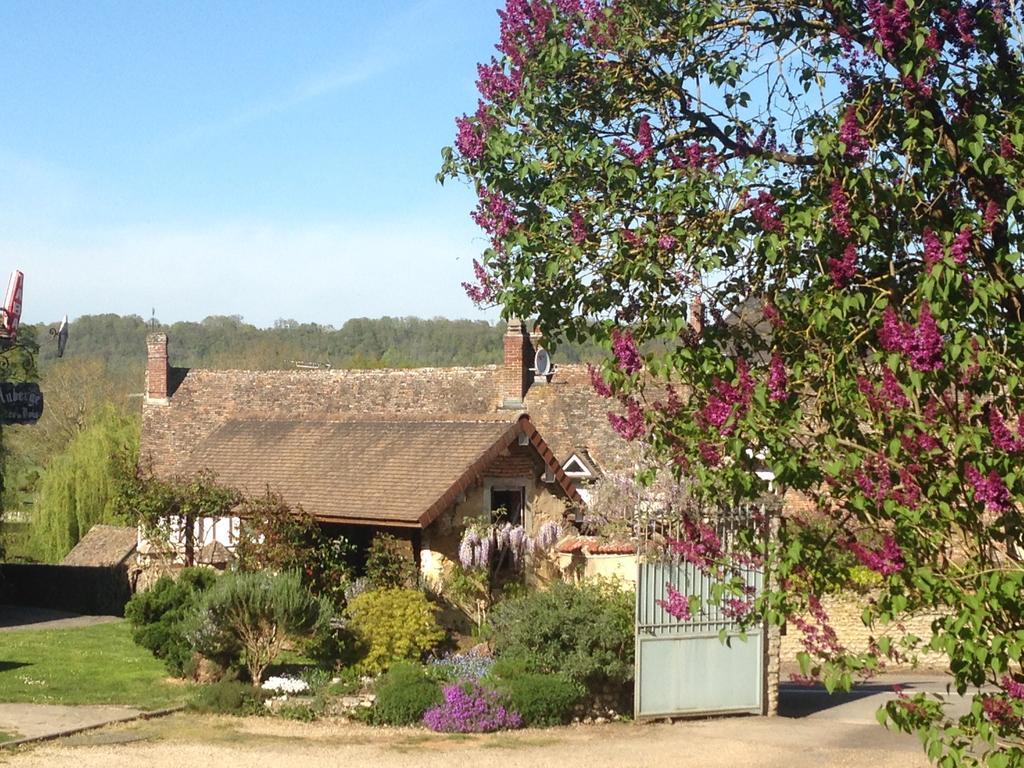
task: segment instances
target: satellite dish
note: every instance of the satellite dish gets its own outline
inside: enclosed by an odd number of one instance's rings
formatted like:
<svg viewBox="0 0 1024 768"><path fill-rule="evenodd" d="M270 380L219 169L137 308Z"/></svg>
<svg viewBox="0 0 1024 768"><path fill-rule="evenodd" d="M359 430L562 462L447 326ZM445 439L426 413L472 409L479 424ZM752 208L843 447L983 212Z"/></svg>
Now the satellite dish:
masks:
<svg viewBox="0 0 1024 768"><path fill-rule="evenodd" d="M551 376L554 372L554 367L551 361L550 354L545 349L538 347L535 354L534 368L534 372L542 376Z"/></svg>

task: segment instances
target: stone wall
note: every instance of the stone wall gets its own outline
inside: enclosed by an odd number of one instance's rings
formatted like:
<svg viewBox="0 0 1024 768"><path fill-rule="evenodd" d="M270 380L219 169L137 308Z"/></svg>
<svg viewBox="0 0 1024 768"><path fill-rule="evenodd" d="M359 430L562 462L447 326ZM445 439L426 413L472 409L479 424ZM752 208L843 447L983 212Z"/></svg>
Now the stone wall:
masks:
<svg viewBox="0 0 1024 768"><path fill-rule="evenodd" d="M871 637L887 634L897 639L907 634L915 635L926 641L931 637L930 623L938 614L920 614L910 617L888 628L867 628L860 617L870 595L851 593L824 596L821 601L839 641L848 650L860 652L868 649ZM781 639L781 661L788 666L797 664L797 654L804 650L801 631L791 623L787 627L786 633ZM943 653L919 651L916 655L918 667L946 669L948 658ZM914 666L913 657L903 661L888 661L887 666L891 668L903 668Z"/></svg>

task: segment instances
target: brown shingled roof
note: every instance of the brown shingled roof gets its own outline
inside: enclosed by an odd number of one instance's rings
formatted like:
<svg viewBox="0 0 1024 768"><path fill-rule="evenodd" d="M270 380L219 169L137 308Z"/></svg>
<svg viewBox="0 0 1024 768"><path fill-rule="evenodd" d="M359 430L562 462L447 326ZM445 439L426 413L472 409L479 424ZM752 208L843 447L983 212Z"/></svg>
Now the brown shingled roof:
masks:
<svg viewBox="0 0 1024 768"><path fill-rule="evenodd" d="M115 566L124 563L136 550L138 534L136 527L124 527L105 525L94 525L67 555L62 561L62 565L89 566Z"/></svg>
<svg viewBox="0 0 1024 768"><path fill-rule="evenodd" d="M385 419L340 421L240 419L229 420L217 428L178 466L185 474L210 469L220 482L248 494L262 493L267 487L280 494L292 505L299 505L322 521L425 527L455 501L456 497L481 479L484 470L521 434L525 434L569 497L579 502L576 490L526 416L509 421Z"/></svg>

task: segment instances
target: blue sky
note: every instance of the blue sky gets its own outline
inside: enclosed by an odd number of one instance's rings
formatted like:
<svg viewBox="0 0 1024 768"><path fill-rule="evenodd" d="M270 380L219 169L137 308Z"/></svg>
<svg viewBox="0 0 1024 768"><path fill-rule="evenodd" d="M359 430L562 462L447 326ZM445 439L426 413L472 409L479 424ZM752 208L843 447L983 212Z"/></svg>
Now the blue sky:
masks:
<svg viewBox="0 0 1024 768"><path fill-rule="evenodd" d="M20 267L26 274L23 318L30 323L104 312L149 316L152 307L164 322L235 313L260 326L281 317L339 325L352 316L404 315L495 318L475 309L460 289L485 241L468 217L473 193L461 184L436 185L441 147L453 141L455 115L475 109L475 63L490 56L497 37L497 0L335 0L331 2L36 2L10 0L0 10L0 273Z"/></svg>

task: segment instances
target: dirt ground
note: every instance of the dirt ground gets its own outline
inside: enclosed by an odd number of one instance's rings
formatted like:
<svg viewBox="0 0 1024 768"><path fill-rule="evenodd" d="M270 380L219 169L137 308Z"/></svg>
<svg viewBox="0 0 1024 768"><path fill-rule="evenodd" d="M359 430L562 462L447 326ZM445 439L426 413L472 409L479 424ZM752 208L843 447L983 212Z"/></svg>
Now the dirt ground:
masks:
<svg viewBox="0 0 1024 768"><path fill-rule="evenodd" d="M591 768L670 765L675 767L734 768L738 765L756 765L763 768L815 768L829 766L856 768L911 768L928 765L915 738L888 733L875 724L837 719L737 718L644 725L624 723L474 736L442 736L415 729L376 729L327 721L307 724L260 718L241 719L180 714L165 718L115 726L11 752L0 752L0 765L22 768L107 768L114 766L165 768L212 765L222 768L326 768L330 766L389 768L445 768L472 763L473 768L514 768L518 766L585 766Z"/></svg>

